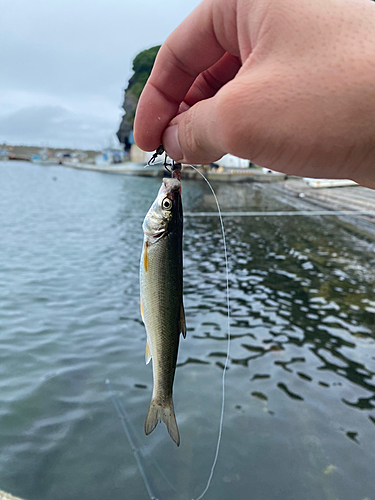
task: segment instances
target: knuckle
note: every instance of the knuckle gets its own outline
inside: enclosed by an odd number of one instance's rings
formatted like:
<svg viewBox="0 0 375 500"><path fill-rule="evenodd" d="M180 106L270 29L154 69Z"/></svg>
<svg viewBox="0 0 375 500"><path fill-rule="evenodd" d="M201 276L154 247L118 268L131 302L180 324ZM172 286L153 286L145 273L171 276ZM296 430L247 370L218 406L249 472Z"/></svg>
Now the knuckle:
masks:
<svg viewBox="0 0 375 500"><path fill-rule="evenodd" d="M186 158L193 162L201 157L204 149L202 143L202 139L197 132L199 120L199 116L197 116L197 106L193 106L185 115L184 120L183 132L183 136L180 141L181 143L182 150L184 154L184 158Z"/></svg>
<svg viewBox="0 0 375 500"><path fill-rule="evenodd" d="M184 124L184 138L186 149L191 152L195 152L198 148L198 143L195 132L194 127L195 119L194 121L195 110L193 106L186 114Z"/></svg>

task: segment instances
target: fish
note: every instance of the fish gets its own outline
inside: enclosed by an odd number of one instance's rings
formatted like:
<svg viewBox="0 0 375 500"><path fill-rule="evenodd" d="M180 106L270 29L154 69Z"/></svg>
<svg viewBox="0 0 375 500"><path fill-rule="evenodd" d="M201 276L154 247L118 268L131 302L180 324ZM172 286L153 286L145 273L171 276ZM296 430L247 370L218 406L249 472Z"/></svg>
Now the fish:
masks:
<svg viewBox="0 0 375 500"><path fill-rule="evenodd" d="M140 301L141 315L146 329L147 337L145 360L147 365L152 358L153 388L152 396L145 422L145 434L149 435L155 428L160 420L164 422L170 436L178 447L180 443L180 437L174 410L173 399L173 387L180 337L181 333L186 338L186 326L183 302L183 264L182 247L183 215L181 197L181 185L179 180L175 178L164 178L157 196L146 215L142 225L144 236L140 265Z"/></svg>

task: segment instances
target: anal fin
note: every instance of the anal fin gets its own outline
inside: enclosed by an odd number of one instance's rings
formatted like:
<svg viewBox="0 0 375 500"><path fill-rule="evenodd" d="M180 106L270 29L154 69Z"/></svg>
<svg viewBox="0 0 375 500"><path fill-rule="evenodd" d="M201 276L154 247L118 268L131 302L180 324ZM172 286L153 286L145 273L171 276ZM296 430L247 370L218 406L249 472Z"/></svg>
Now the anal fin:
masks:
<svg viewBox="0 0 375 500"><path fill-rule="evenodd" d="M148 364L152 358L151 352L148 341L147 339L146 343L145 360L146 364Z"/></svg>

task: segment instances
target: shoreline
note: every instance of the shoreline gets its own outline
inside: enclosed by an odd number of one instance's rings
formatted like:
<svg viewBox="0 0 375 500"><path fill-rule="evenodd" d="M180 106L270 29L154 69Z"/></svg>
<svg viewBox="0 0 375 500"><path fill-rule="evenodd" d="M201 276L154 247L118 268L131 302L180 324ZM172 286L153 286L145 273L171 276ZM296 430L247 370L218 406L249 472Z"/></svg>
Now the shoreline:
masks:
<svg viewBox="0 0 375 500"><path fill-rule="evenodd" d="M207 170L203 167L201 171L210 182L251 183L273 183L276 189L292 197L298 197L311 204L325 209L329 211L349 211L354 213L346 216L359 218L373 224L375 220L375 215L360 212L375 212L375 191L355 184L332 187L314 187L306 182L301 178L278 173L267 173L261 170L253 169L229 169L222 171ZM156 166L152 165L145 168L145 164L129 164L129 166L120 166L104 167L87 164L64 163L63 166L70 168L122 175L132 175L148 177L166 177L166 172L160 165ZM195 180L201 178L200 174L192 169L183 167L180 178Z"/></svg>
<svg viewBox="0 0 375 500"><path fill-rule="evenodd" d="M373 225L375 221L375 214L365 212L375 212L375 191L355 184L332 187L314 187L298 177L290 177L286 175L277 173L267 173L260 169L229 169L222 171L208 170L203 167L201 171L211 183L272 183L276 191L281 192L291 197L299 198L313 206L336 212L340 211L353 212L349 215L345 213L345 217L355 217ZM146 167L144 163L124 163L116 165L103 166L85 163L64 162L60 164L53 164L33 163L37 165L47 167L62 166L67 168L112 174L148 177L167 177L168 173L159 164ZM185 166L181 173L181 179L196 180L202 178L198 172Z"/></svg>
<svg viewBox="0 0 375 500"><path fill-rule="evenodd" d="M281 173L266 173L259 169L226 169L218 171L201 168L202 173L206 176L209 181L224 182L277 182L285 180L287 176ZM90 164L67 162L63 162L62 166L70 168L108 173L122 175L134 175L148 177L158 177L162 178L167 176L166 172L161 165L152 165L148 166L143 163L118 164L118 166L99 166ZM181 174L181 179L200 179L199 173L184 165Z"/></svg>

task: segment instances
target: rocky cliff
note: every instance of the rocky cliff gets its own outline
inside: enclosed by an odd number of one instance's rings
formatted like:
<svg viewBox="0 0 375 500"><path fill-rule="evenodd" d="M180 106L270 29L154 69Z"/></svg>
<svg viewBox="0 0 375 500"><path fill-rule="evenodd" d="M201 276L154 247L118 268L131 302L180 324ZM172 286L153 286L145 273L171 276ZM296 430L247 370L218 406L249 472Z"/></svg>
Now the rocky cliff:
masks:
<svg viewBox="0 0 375 500"><path fill-rule="evenodd" d="M130 145L129 140L129 136L133 128L135 112L139 97L148 78L151 72L154 62L156 56L160 46L155 46L151 48L143 51L134 58L132 68L134 73L131 77L125 90L123 108L125 112L117 134L119 141L125 145L125 149L129 149Z"/></svg>

